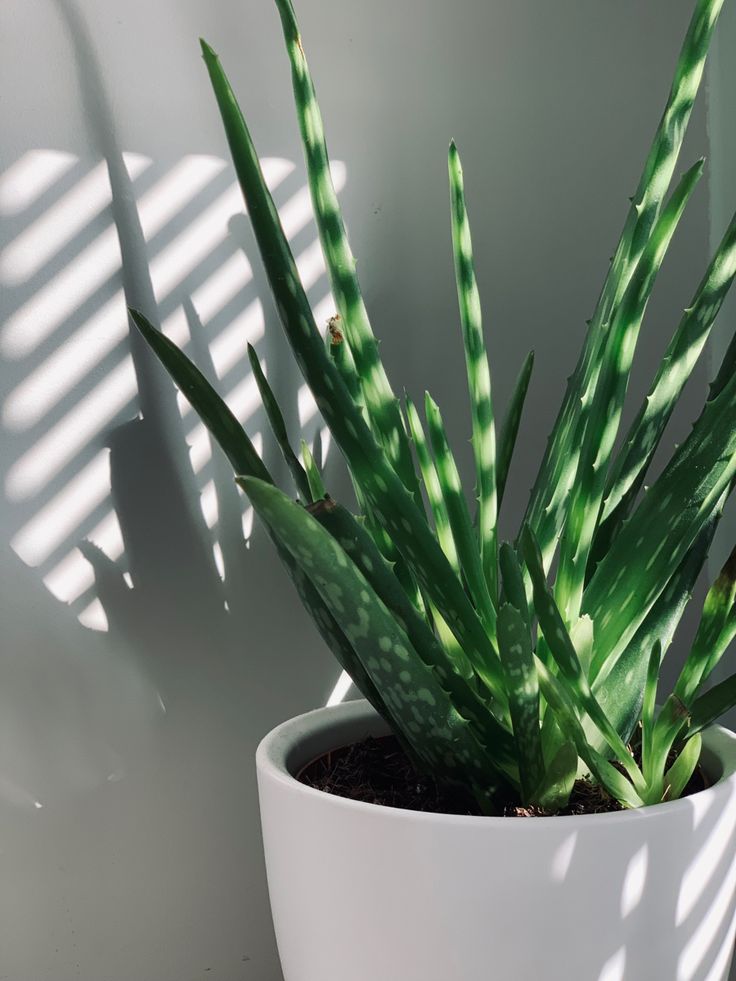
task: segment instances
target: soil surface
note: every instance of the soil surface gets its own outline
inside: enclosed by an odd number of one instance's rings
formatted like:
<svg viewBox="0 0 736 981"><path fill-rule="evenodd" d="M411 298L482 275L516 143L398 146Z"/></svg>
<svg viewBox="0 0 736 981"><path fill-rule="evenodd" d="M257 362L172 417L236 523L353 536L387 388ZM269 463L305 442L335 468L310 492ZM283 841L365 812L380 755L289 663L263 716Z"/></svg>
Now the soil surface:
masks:
<svg viewBox="0 0 736 981"><path fill-rule="evenodd" d="M302 783L327 793L358 801L417 811L447 814L482 815L474 799L460 788L441 787L433 778L417 772L394 736L373 738L330 752L309 764L296 776ZM564 816L612 812L622 810L622 806L602 789L585 780L577 780L568 806L556 814ZM500 803L501 814L510 817L550 816L540 809L521 807L518 800ZM698 770L686 791L686 795L704 789L706 782Z"/></svg>

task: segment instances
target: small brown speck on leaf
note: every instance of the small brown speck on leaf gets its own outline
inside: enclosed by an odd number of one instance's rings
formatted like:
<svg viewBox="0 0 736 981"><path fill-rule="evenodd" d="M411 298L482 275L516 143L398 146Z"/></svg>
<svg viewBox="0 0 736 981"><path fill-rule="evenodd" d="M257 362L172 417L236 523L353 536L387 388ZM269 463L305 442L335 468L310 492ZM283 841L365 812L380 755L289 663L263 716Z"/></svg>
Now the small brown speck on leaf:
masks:
<svg viewBox="0 0 736 981"><path fill-rule="evenodd" d="M328 319L327 326L331 344L336 346L344 342L344 336L340 326L341 315L337 314Z"/></svg>

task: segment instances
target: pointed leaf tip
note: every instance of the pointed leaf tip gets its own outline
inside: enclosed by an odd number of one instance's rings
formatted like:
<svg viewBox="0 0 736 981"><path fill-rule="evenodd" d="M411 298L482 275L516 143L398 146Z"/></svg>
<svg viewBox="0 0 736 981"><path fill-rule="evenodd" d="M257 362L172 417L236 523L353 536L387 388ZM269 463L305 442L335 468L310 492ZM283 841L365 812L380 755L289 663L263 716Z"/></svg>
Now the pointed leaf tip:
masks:
<svg viewBox="0 0 736 981"><path fill-rule="evenodd" d="M269 495L270 491L274 490L273 486L258 478L245 475L235 475L235 481L247 494L251 500L262 500Z"/></svg>
<svg viewBox="0 0 736 981"><path fill-rule="evenodd" d="M202 54L205 60L217 60L218 56L214 49L211 47L205 39L200 37L200 45Z"/></svg>

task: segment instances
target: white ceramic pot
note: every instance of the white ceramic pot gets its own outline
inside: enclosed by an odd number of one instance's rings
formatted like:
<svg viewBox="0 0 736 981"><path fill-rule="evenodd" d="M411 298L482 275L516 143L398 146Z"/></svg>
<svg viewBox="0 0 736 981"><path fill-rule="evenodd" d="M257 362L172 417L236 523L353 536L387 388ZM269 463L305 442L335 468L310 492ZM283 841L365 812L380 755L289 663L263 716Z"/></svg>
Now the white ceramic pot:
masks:
<svg viewBox="0 0 736 981"><path fill-rule="evenodd" d="M736 879L736 735L716 726L704 738L703 763L715 783L709 789L682 800L640 810L592 816L525 819L433 815L349 801L301 785L292 774L322 753L388 730L365 701L315 711L278 726L260 745L257 756L260 802L271 905L285 981L726 981L734 942Z"/></svg>

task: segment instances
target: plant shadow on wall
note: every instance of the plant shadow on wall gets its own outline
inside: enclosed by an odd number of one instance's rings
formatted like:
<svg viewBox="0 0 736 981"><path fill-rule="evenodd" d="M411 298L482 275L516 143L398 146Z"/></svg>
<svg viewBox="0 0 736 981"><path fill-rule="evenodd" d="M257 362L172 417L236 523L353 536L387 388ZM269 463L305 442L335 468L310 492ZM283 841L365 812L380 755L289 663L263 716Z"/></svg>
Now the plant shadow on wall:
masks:
<svg viewBox="0 0 736 981"><path fill-rule="evenodd" d="M268 550L221 454L136 333L130 335L125 307L140 307L184 345L211 379L224 387L233 410L257 442L264 422L258 392L245 347L253 343L284 406L291 437L304 437L318 456L329 448L313 399L298 380L278 330L263 330L274 313L259 265L248 260L255 250L237 186L225 159L201 155L159 161L121 151L86 28L71 2L57 4L72 43L91 141L100 162L46 149L28 151L0 177L4 240L0 267L5 318L0 337L6 384L2 405L4 492L12 520L10 548L41 578L47 589L79 618L81 631L108 630L110 651L130 653L175 725L171 709L181 700L226 710L226 691L238 717L262 713L249 736L251 742L285 711L277 696L280 684L286 705L326 700L337 677L298 657L275 686L272 661L255 649L271 630L270 594L284 585L276 561L267 566L254 553ZM274 158L266 166L317 310L325 320L333 312L310 211L308 191L290 161ZM301 624L299 615L281 626L297 646ZM263 448L270 465L288 479L269 443ZM336 180L344 183L344 167L336 166Z"/></svg>
<svg viewBox="0 0 736 981"><path fill-rule="evenodd" d="M708 595L701 624L672 696L656 711L660 665L704 560L734 479L733 344L693 430L637 504L638 494L664 428L734 277L735 219L679 325L617 461L612 456L638 334L664 255L702 170L702 160L686 171L665 203L719 6L716 0L700 0L687 35L668 100L548 448L519 538L497 549L496 518L519 417L512 411L500 435L497 471L491 391L459 158L453 143L449 155L453 244L472 413L478 511L474 527L436 405L426 396L427 443L418 414L407 398L405 418L382 369L330 177L318 106L291 0L278 0L317 221L346 335L326 351L237 99L215 52L203 41L203 51L240 181L285 333L350 470L362 514L360 521L302 472L299 503L280 491L232 414L189 360L139 312L131 311L136 325L221 444L328 644L420 769L469 791L482 814L503 814L503 802L516 802L557 815L568 801L580 767L624 807L643 808L682 796L701 754L700 732L736 701L736 675L706 693L698 694L734 635L734 575L731 561ZM707 844L676 868L663 834L656 843L643 825L632 855L620 855L621 889L607 877L596 924L608 931L591 948L581 939L575 978L625 979L628 945L653 917L627 918L647 899L663 932L655 935L658 976L722 978L733 937L733 840L721 824L734 818L712 800L731 793L729 781L716 792L668 807L673 821L698 822ZM571 837L557 862L561 881L585 871L582 890L566 884L567 903L590 901L590 869L608 841L604 816L591 823L602 835L591 855ZM620 825L656 819L645 811L619 819ZM414 968L417 942L407 941L404 964ZM554 593L546 580L560 543ZM523 892L507 905L515 918L523 911ZM433 516L429 522L412 446ZM641 767L629 745L641 735ZM521 871L506 888L518 891L525 878ZM643 977L641 961L632 965L633 977ZM531 962L519 976L534 976Z"/></svg>

